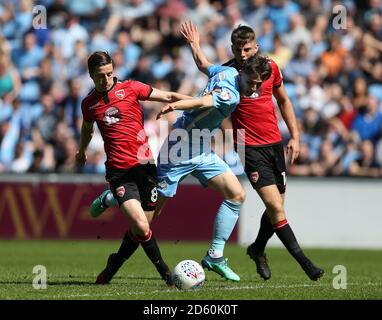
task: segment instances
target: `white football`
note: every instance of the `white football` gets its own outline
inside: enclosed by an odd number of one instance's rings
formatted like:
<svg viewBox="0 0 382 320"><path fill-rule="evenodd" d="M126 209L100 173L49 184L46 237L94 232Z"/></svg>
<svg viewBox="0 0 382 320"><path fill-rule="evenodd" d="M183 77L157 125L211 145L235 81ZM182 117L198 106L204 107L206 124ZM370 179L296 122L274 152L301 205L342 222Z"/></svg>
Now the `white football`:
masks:
<svg viewBox="0 0 382 320"><path fill-rule="evenodd" d="M177 264L172 273L173 280L177 288L181 290L188 290L192 289L201 288L204 284L205 278L205 274L203 269L201 265L195 261L191 260L183 260Z"/></svg>

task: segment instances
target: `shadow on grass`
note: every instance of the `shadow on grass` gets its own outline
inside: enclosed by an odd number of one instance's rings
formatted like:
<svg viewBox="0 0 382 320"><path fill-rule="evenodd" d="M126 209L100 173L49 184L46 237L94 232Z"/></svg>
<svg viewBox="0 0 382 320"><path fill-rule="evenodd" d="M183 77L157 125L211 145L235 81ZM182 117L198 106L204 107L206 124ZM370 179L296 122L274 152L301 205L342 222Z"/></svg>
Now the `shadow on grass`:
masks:
<svg viewBox="0 0 382 320"><path fill-rule="evenodd" d="M47 284L49 286L75 285L75 286L82 285L97 285L93 282L95 281L74 281L70 280L68 281L48 281ZM0 281L0 285L32 285L32 281L23 280L21 281Z"/></svg>
<svg viewBox="0 0 382 320"><path fill-rule="evenodd" d="M103 286L95 283L95 277L91 276L69 275L69 280L56 280L57 278L53 280L48 280L47 283L48 286L71 286L69 285L77 286L86 285ZM125 285L124 280L129 280L129 282L136 281L155 281L162 280L158 277L150 276L145 277L139 276L128 275L126 276L117 276L113 278L111 284L121 284ZM0 285L31 285L33 280L29 279L21 280L16 280L12 281L8 280L4 281L5 280L0 280ZM84 280L92 278L92 280ZM85 279L81 281L80 279ZM62 278L64 277L59 277Z"/></svg>
<svg viewBox="0 0 382 320"><path fill-rule="evenodd" d="M103 286L95 283L95 277L92 275L69 275L67 276L57 276L50 280L48 278L47 285L50 286L87 286L91 285L98 286ZM153 282L160 281L164 281L158 276L150 276L124 275L119 276L115 276L112 280L108 285L126 285L127 282L131 284L135 282L141 283L143 281ZM207 273L206 278L206 282L218 286L233 285L237 283L229 281L219 278L210 278ZM0 285L32 285L32 279L18 279L20 280L8 281L0 280ZM255 284L259 284L260 281L252 280L246 280L247 282ZM68 278L67 280L62 278Z"/></svg>

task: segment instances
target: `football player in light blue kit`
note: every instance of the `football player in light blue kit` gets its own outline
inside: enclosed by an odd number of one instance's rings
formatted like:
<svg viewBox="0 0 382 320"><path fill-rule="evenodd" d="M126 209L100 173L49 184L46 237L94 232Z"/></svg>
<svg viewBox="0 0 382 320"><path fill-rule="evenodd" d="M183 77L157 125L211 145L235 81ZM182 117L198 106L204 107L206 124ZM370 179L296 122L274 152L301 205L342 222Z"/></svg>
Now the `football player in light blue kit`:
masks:
<svg viewBox="0 0 382 320"><path fill-rule="evenodd" d="M249 60L239 73L234 68L212 65L206 58L200 49L199 40L199 34L195 26L190 22L184 22L181 27L181 32L191 47L194 59L199 69L209 77L208 83L202 95L196 98L178 101L164 106L157 116L158 119L167 113L177 110L184 110L183 114L177 119L172 131L164 143L158 156L157 171L157 187L159 195L155 215L159 215L166 201L171 197L175 196L179 182L189 174L193 174L204 186L208 186L223 194L224 200L217 212L214 224L213 238L209 249L201 263L203 267L214 271L229 280L239 281L240 277L230 269L223 255L224 247L235 226L238 219L241 206L245 199L245 192L239 181L227 164L211 150L210 141L215 129L219 128L224 118L230 115L234 111L240 100L240 95L251 95L263 81L269 76L271 71L267 58L260 56ZM92 215L96 216L104 211L113 202L106 190L92 205Z"/></svg>

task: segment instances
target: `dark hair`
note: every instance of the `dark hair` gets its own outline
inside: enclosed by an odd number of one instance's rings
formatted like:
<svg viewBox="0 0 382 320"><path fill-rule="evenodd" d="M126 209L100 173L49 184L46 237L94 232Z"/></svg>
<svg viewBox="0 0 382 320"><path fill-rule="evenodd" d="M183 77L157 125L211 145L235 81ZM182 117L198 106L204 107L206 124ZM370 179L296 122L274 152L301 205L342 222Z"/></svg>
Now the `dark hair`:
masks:
<svg viewBox="0 0 382 320"><path fill-rule="evenodd" d="M96 51L92 53L88 59L88 69L90 74L92 74L95 70L97 68L101 66L107 65L111 63L113 66L113 61L111 57L107 52L101 51Z"/></svg>
<svg viewBox="0 0 382 320"><path fill-rule="evenodd" d="M250 41L254 41L256 40L256 36L255 32L251 27L243 25L240 25L232 31L231 36L231 43L235 46L241 47L246 43Z"/></svg>
<svg viewBox="0 0 382 320"><path fill-rule="evenodd" d="M262 82L266 80L271 76L272 70L269 59L268 57L261 55L255 55L247 60L244 64L242 68L242 72L246 73L247 75L251 77L255 77L259 75Z"/></svg>

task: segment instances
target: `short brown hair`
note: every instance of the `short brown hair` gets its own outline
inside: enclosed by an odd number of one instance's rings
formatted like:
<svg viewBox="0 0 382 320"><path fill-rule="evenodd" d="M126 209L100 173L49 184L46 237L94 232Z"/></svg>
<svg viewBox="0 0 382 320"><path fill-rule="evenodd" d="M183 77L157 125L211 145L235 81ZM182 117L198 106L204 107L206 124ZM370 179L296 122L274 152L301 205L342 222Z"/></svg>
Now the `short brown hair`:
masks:
<svg viewBox="0 0 382 320"><path fill-rule="evenodd" d="M231 41L234 46L241 47L246 43L251 41L255 41L256 40L256 36L255 32L251 27L243 25L240 25L232 31L231 36Z"/></svg>
<svg viewBox="0 0 382 320"><path fill-rule="evenodd" d="M242 68L242 71L251 77L255 77L259 75L262 82L266 80L271 76L272 70L269 59L268 57L261 55L257 55L248 59L244 64Z"/></svg>
<svg viewBox="0 0 382 320"><path fill-rule="evenodd" d="M97 68L101 66L107 65L111 63L113 66L113 61L111 57L107 52L103 51L96 51L92 53L88 59L88 69L90 74L92 74L95 70Z"/></svg>

